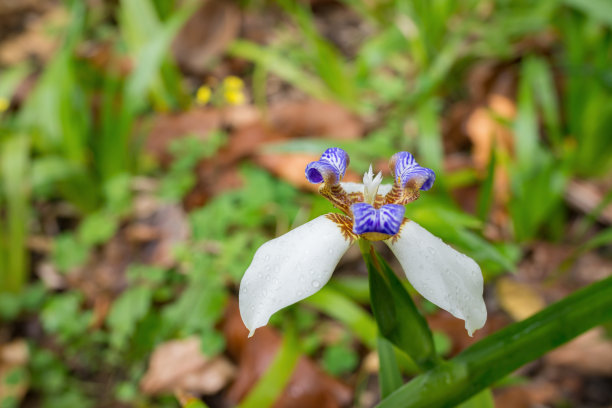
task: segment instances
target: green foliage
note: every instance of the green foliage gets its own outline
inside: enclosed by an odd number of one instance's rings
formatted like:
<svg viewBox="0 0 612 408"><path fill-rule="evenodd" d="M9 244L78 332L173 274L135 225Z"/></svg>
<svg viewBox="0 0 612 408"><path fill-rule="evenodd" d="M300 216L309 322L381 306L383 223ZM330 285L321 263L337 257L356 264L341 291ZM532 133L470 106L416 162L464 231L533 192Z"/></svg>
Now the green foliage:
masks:
<svg viewBox="0 0 612 408"><path fill-rule="evenodd" d="M204 142L199 138L190 136L183 138L173 140L170 145L170 151L174 158L170 168L162 179L159 193L163 199L171 201L179 201L185 194L189 192L196 182L195 167L201 159L212 157L226 142L227 136L219 131L209 133L207 140Z"/></svg>
<svg viewBox="0 0 612 408"><path fill-rule="evenodd" d="M46 302L41 312L42 323L45 330L50 333L55 334L60 341L65 344L71 343L74 344L84 340L82 336L86 333L92 317L92 311L81 311L82 301L82 295L78 292L73 291L55 295Z"/></svg>
<svg viewBox="0 0 612 408"><path fill-rule="evenodd" d="M323 368L332 375L337 376L351 372L355 369L358 364L359 360L357 353L350 345L337 344L325 348L323 353L322 360Z"/></svg>

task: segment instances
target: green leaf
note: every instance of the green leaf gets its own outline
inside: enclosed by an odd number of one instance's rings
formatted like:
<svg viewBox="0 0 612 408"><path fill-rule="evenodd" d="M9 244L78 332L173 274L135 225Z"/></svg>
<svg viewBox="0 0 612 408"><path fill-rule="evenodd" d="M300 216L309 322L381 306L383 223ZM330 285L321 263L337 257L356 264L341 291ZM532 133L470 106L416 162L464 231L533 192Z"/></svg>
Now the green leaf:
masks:
<svg viewBox="0 0 612 408"><path fill-rule="evenodd" d="M562 0L562 2L569 6L577 9L588 15L592 19L603 22L612 28L612 3L607 0Z"/></svg>
<svg viewBox="0 0 612 408"><path fill-rule="evenodd" d="M90 247L84 244L77 239L74 234L65 233L56 237L53 243L52 254L52 259L55 266L62 272L66 272L73 268L83 265L88 258Z"/></svg>
<svg viewBox="0 0 612 408"><path fill-rule="evenodd" d="M42 324L46 331L58 335L61 341L65 343L71 340L81 336L87 331L91 316L91 311L81 312L80 308L82 300L82 296L77 292L66 292L68 293L58 294L48 300L41 313Z"/></svg>
<svg viewBox="0 0 612 408"><path fill-rule="evenodd" d="M347 373L352 372L359 362L358 354L348 346L338 344L325 348L322 359L324 369L333 376L338 376Z"/></svg>
<svg viewBox="0 0 612 408"><path fill-rule="evenodd" d="M395 351L392 344L389 341L382 337L378 337L379 374L379 378L381 393L381 398L384 398L400 387L403 383L399 367L396 358Z"/></svg>
<svg viewBox="0 0 612 408"><path fill-rule="evenodd" d="M468 400L464 402L457 406L457 408L495 408L493 396L491 390L487 388L472 397Z"/></svg>
<svg viewBox="0 0 612 408"><path fill-rule="evenodd" d="M129 338L134 332L138 323L142 320L149 310L151 304L152 292L150 288L143 286L138 286L126 290L121 295L113 304L106 321L110 329L110 342L113 347L117 349L122 349L126 344Z"/></svg>
<svg viewBox="0 0 612 408"><path fill-rule="evenodd" d="M431 332L423 316L419 313L410 296L401 282L382 257L375 253L370 243L360 240L360 245L368 270L370 286L370 299L372 308L380 333L400 349L408 354L421 368L426 369L435 366L438 362Z"/></svg>
<svg viewBox="0 0 612 408"><path fill-rule="evenodd" d="M118 222L117 218L104 212L97 212L89 215L83 219L78 229L78 236L79 240L84 246L89 247L103 243L110 239L115 233L118 226Z"/></svg>
<svg viewBox="0 0 612 408"><path fill-rule="evenodd" d="M535 359L595 326L612 320L612 276L580 290L523 321L507 326L473 345L448 362L443 363L409 382L381 402L377 407L382 408L446 407L455 405L480 392L526 363Z"/></svg>
<svg viewBox="0 0 612 408"><path fill-rule="evenodd" d="M283 391L286 385L289 381L300 356L300 352L295 333L291 330L286 330L284 339L273 361L254 387L238 407L239 408L256 408L273 406L273 404Z"/></svg>

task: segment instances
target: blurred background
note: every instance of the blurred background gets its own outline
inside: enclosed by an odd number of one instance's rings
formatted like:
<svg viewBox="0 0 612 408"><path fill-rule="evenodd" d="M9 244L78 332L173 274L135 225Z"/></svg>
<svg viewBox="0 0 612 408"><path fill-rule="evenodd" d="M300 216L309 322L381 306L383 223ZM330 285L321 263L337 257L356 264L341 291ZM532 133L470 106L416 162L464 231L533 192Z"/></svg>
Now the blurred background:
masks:
<svg viewBox="0 0 612 408"><path fill-rule="evenodd" d="M483 270L489 319L485 327L469 339L461 322L412 293L435 332L437 351L450 358L473 342L612 273L612 3L608 0L241 0L0 0L0 407L232 407L373 407L378 400L376 327L369 311L367 272L356 247L347 252L330 283L311 298L276 314L270 324L248 341L236 307L237 286L256 249L266 241L333 209L304 178L304 167L329 146L343 147L352 159L346 181L358 181L371 162L391 182L386 162L395 151L406 150L437 173L436 186L407 207L407 216L479 262ZM612 326L589 332L504 379L493 388L496 407L608 407L612 405ZM415 373L415 365L404 355L401 366L406 380Z"/></svg>

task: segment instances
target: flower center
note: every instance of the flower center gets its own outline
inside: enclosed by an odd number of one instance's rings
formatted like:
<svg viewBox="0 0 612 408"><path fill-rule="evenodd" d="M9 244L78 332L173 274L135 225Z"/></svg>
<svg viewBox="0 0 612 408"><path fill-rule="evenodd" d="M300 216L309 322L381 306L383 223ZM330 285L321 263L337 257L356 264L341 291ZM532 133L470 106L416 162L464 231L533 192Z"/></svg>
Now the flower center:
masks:
<svg viewBox="0 0 612 408"><path fill-rule="evenodd" d="M363 178L364 192L364 202L373 205L377 195L380 184L382 180L382 173L380 172L374 177L372 166L370 164L369 171L365 173Z"/></svg>

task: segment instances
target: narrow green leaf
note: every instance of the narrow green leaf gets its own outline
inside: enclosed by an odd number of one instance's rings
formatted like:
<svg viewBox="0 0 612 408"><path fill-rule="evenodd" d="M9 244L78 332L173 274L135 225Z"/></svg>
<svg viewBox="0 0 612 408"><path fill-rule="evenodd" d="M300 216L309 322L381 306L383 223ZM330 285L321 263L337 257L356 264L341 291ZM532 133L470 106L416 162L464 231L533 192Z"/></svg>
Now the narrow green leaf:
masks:
<svg viewBox="0 0 612 408"><path fill-rule="evenodd" d="M275 358L264 375L259 380L255 386L242 402L238 408L251 408L270 407L280 395L289 381L300 356L300 352L296 336L292 329L285 332L284 340Z"/></svg>
<svg viewBox="0 0 612 408"><path fill-rule="evenodd" d="M595 326L612 320L612 276L582 289L525 320L518 322L498 331L473 345L454 358L417 377L400 388L379 404L379 408L447 407L456 405L486 388L526 363L535 359Z"/></svg>
<svg viewBox="0 0 612 408"><path fill-rule="evenodd" d="M391 343L383 337L378 337L378 344L379 368L379 377L381 393L381 397L384 398L400 387L403 383L399 367L396 358L395 352Z"/></svg>
<svg viewBox="0 0 612 408"><path fill-rule="evenodd" d="M472 397L468 400L464 402L457 406L457 408L495 408L493 396L491 390L487 388Z"/></svg>
<svg viewBox="0 0 612 408"><path fill-rule="evenodd" d="M562 2L571 7L578 9L594 20L602 22L606 24L612 29L612 3L608 0L562 0Z"/></svg>
<svg viewBox="0 0 612 408"><path fill-rule="evenodd" d="M400 281L384 259L374 252L370 243L360 240L360 247L368 268L370 288L371 305L380 333L400 349L407 353L421 368L427 369L436 365L438 361L435 351L432 334L423 316L419 313L410 296Z"/></svg>

